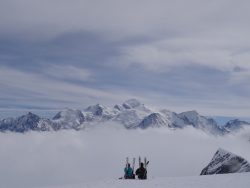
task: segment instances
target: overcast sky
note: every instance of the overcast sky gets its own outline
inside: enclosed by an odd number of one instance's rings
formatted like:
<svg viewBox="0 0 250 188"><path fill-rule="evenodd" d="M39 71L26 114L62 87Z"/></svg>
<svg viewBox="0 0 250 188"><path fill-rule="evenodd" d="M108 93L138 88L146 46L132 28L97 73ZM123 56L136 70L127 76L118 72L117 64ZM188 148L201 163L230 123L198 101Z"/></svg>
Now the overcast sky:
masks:
<svg viewBox="0 0 250 188"><path fill-rule="evenodd" d="M203 115L236 116L250 116L250 105L249 101L250 93L250 10L250 1L246 0L146 0L70 0L0 0L0 112L9 112L31 110L52 110L67 107L82 109L90 104L100 103L110 105L121 102L129 98L136 98L149 105L166 108L178 112L195 109Z"/></svg>

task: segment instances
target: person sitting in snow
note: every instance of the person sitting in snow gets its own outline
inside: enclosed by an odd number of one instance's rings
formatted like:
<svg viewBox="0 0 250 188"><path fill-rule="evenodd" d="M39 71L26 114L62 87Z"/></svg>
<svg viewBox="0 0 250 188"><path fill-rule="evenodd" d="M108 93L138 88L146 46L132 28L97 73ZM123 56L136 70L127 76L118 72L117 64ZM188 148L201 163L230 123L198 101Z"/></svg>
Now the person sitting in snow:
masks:
<svg viewBox="0 0 250 188"><path fill-rule="evenodd" d="M133 171L132 167L131 169L129 162L126 168L125 166L124 172L125 172L124 178L127 179L134 179L135 177Z"/></svg>
<svg viewBox="0 0 250 188"><path fill-rule="evenodd" d="M136 171L136 175L138 176L138 179L147 179L147 171L144 167L144 165L142 162L140 166Z"/></svg>

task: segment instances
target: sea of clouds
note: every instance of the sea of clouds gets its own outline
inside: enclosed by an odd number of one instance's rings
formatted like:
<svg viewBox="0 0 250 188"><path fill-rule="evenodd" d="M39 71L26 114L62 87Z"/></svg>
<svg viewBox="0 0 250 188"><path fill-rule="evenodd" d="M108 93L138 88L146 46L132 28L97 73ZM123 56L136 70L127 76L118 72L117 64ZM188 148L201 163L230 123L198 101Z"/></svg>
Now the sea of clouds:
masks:
<svg viewBox="0 0 250 188"><path fill-rule="evenodd" d="M0 133L0 187L10 188L9 187L27 188L57 185L74 184L105 179L117 179L123 176L123 169L125 165L125 158L129 156L131 162L133 157L137 157L136 168L138 167L138 156L142 157L146 156L150 162L148 168L148 174L149 178L160 177L187 176L194 176L198 175L204 167L208 164L216 150L220 147L242 156L250 162L250 144L249 140L250 136L250 130L244 130L236 134L223 137L215 137L191 128L187 128L183 130L170 130L165 128L141 130L126 130L115 124L113 125L105 125L87 129L80 131L72 131L72 130L53 132L31 132L23 134L15 133Z"/></svg>

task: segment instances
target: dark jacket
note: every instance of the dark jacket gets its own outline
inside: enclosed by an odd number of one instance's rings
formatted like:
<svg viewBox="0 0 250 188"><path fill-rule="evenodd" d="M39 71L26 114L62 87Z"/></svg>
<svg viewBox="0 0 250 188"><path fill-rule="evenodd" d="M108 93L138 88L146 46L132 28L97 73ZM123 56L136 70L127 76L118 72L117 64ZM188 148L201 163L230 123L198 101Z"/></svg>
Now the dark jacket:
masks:
<svg viewBox="0 0 250 188"><path fill-rule="evenodd" d="M143 167L142 166L136 170L136 175L137 175L139 179L147 179L147 170Z"/></svg>

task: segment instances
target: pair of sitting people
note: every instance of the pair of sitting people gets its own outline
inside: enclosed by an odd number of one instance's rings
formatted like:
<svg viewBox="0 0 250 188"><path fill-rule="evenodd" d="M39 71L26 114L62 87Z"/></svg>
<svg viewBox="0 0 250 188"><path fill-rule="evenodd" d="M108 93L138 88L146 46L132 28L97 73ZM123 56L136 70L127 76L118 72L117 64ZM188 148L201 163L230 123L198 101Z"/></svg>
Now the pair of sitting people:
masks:
<svg viewBox="0 0 250 188"><path fill-rule="evenodd" d="M147 179L147 171L144 167L144 165L145 164L141 163L139 168L136 170L135 174L134 174L133 170L130 166L130 164L127 165L127 167L125 167L124 171L125 173L124 178L127 179L135 179L135 175L136 174L138 177L138 179Z"/></svg>

